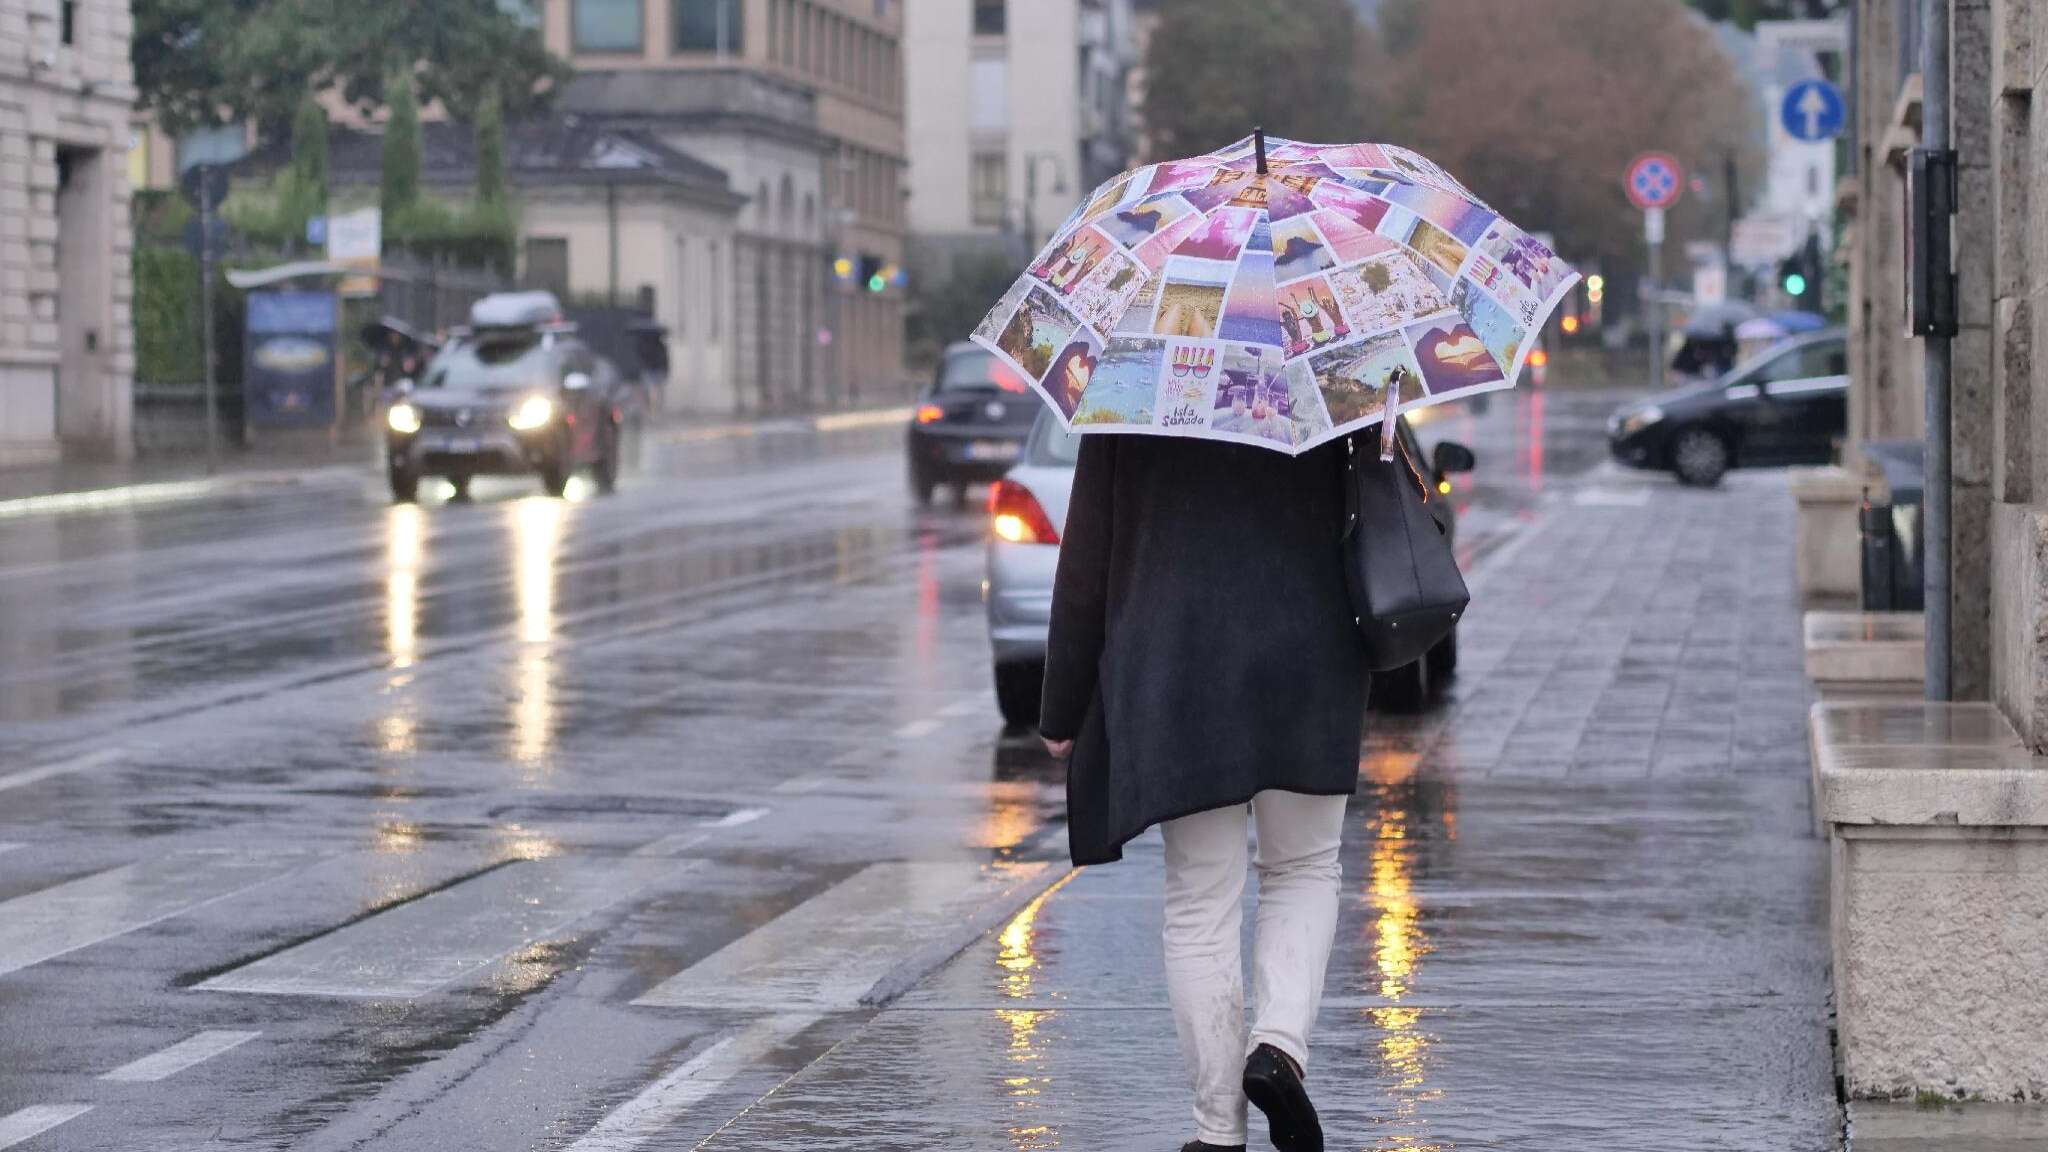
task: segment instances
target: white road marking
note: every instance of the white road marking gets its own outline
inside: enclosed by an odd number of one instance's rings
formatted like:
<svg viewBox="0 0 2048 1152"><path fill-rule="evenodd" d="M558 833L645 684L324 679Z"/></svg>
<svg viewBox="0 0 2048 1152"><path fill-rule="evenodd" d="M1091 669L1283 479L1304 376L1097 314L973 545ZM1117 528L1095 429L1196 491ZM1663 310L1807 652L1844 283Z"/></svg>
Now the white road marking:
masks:
<svg viewBox="0 0 2048 1152"><path fill-rule="evenodd" d="M91 1110L92 1105L78 1104L34 1105L0 1117L0 1149L12 1147L79 1116Z"/></svg>
<svg viewBox="0 0 2048 1152"><path fill-rule="evenodd" d="M629 854L634 857L665 857L677 855L710 839L713 831L742 826L766 816L771 810L764 807L738 809L723 816L701 822L696 829L671 834L645 844Z"/></svg>
<svg viewBox="0 0 2048 1152"><path fill-rule="evenodd" d="M24 847L24 844L16 842L0 842L0 854L19 849Z"/></svg>
<svg viewBox="0 0 2048 1152"><path fill-rule="evenodd" d="M576 922L628 898L655 881L699 866L703 861L557 858L512 863L198 984L200 990L365 998L411 998L431 992L477 971L528 944L559 935Z"/></svg>
<svg viewBox="0 0 2048 1152"><path fill-rule="evenodd" d="M641 1006L828 1012L855 1009L867 993L921 947L971 924L980 910L997 905L1007 894L1032 881L1049 866L1044 861L993 867L968 861L892 862L871 865L655 987L633 1002Z"/></svg>
<svg viewBox="0 0 2048 1152"><path fill-rule="evenodd" d="M0 976L81 948L131 932L267 882L306 858L295 854L176 853L141 864L124 866L0 903Z"/></svg>
<svg viewBox="0 0 2048 1152"><path fill-rule="evenodd" d="M962 718L975 715L985 711L985 701L959 701L940 710L939 715L948 718Z"/></svg>
<svg viewBox="0 0 2048 1152"><path fill-rule="evenodd" d="M829 782L831 778L824 775L810 775L787 780L775 786L772 791L783 794L804 794L817 790Z"/></svg>
<svg viewBox="0 0 2048 1152"><path fill-rule="evenodd" d="M666 1075L607 1115L585 1136L569 1146L568 1152L629 1152L649 1142L731 1078L819 1020L815 1015L780 1014L763 1018L722 1039Z"/></svg>
<svg viewBox="0 0 2048 1152"><path fill-rule="evenodd" d="M141 1058L101 1076L101 1080L123 1082L151 1082L160 1081L214 1057L227 1052L259 1036L259 1031L206 1030L150 1055Z"/></svg>
<svg viewBox="0 0 2048 1152"><path fill-rule="evenodd" d="M910 740L923 738L943 727L943 721L931 718L926 718L906 724L896 730L895 735L900 739Z"/></svg>
<svg viewBox="0 0 2048 1152"><path fill-rule="evenodd" d="M0 791L22 786L59 776L100 767L120 759L125 753L124 749L112 748L99 750L66 760L31 768L0 776Z"/></svg>

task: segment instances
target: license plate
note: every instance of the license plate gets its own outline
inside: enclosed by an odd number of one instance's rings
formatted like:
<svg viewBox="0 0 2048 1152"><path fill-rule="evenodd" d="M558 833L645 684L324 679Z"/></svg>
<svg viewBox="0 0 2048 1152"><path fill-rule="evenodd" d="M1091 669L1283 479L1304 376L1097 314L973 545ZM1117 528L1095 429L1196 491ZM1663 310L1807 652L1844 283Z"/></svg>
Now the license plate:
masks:
<svg viewBox="0 0 2048 1152"><path fill-rule="evenodd" d="M966 457L971 460L980 461L991 461L1014 460L1019 454L1019 444L1009 441L973 441L967 446Z"/></svg>
<svg viewBox="0 0 2048 1152"><path fill-rule="evenodd" d="M478 452L479 442L474 438L468 438L451 438L446 441L445 451L450 454L461 455L472 455Z"/></svg>

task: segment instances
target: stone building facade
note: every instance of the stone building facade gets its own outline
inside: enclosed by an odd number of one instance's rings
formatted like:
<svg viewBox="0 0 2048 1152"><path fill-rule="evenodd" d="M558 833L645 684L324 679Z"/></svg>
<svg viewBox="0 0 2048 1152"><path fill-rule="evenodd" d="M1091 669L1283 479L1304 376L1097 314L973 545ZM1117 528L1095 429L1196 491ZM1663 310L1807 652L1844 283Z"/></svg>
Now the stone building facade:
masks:
<svg viewBox="0 0 2048 1152"><path fill-rule="evenodd" d="M135 94L129 48L133 23L127 0L0 0L0 465L47 462L66 454L121 458L131 452L130 412L134 361L131 313L128 151Z"/></svg>
<svg viewBox="0 0 2048 1152"><path fill-rule="evenodd" d="M2048 751L2048 357L2035 352L2048 346L2048 106L2048 0L1945 0L1950 19L1951 131L1960 166L1958 214L1953 224L1960 330L1952 345L1952 679L1955 698L1995 700L2036 749ZM1921 5L1933 0L1854 0L1857 48L1855 174L1842 191L1850 219L1852 388L1850 441L1924 436L1923 342L1905 336L1904 183L1909 151L1920 142L1923 88L1919 74Z"/></svg>
<svg viewBox="0 0 2048 1152"><path fill-rule="evenodd" d="M730 272L736 297L736 389L748 411L843 406L907 395L903 355L904 292L895 278L884 275L881 291L870 291L858 273L836 274L835 267L876 272L900 268L904 257L904 101L901 0L545 0L540 6L544 41L578 70L558 107L580 114L625 118L728 172L737 191L749 198Z"/></svg>

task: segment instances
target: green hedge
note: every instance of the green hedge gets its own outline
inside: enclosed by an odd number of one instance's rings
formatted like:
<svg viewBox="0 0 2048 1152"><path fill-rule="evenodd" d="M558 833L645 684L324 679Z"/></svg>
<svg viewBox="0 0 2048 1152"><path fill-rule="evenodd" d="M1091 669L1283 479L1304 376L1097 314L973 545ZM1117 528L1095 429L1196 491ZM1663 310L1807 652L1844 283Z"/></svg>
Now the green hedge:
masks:
<svg viewBox="0 0 2048 1152"><path fill-rule="evenodd" d="M193 382L202 379L203 369L199 318L198 261L180 248L138 246L134 251L133 316L135 328L136 379L149 383Z"/></svg>

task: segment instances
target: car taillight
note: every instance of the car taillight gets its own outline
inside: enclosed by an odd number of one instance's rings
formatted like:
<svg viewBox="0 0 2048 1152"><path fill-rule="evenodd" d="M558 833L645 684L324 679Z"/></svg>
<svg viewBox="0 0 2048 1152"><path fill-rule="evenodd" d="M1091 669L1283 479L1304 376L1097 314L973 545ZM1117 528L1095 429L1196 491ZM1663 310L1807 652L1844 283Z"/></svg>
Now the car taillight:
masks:
<svg viewBox="0 0 2048 1152"><path fill-rule="evenodd" d="M992 487L989 498L991 529L998 538L1015 543L1059 544L1059 537L1041 505L1028 489L1014 481L1000 480Z"/></svg>
<svg viewBox="0 0 2048 1152"><path fill-rule="evenodd" d="M918 424L928 424L942 420L945 415L944 409L935 404L925 404L918 407L915 414L915 419Z"/></svg>

